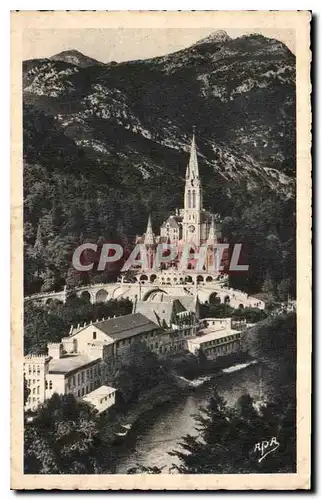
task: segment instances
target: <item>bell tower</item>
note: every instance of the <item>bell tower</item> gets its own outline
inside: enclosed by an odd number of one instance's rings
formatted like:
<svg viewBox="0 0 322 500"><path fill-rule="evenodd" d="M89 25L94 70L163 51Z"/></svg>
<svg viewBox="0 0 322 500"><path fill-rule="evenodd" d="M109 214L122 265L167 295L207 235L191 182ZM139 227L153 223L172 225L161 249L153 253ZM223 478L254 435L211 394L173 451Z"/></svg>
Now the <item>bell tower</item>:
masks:
<svg viewBox="0 0 322 500"><path fill-rule="evenodd" d="M196 147L195 138L195 131L193 134L190 151L190 156L186 171L186 176L184 198L184 205L182 226L183 228L183 240L188 243L192 243L199 247L201 239L201 226L202 222L201 217L201 213L203 208L202 197L202 188L199 176L199 172Z"/></svg>

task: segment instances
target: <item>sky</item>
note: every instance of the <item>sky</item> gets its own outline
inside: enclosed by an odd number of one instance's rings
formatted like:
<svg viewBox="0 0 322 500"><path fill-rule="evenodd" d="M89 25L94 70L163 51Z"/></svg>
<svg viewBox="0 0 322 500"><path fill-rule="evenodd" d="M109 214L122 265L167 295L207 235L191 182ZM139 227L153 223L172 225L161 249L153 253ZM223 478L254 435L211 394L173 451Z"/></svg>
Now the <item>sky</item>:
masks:
<svg viewBox="0 0 322 500"><path fill-rule="evenodd" d="M168 54L189 46L217 30L210 28L172 28L168 29L158 28L151 29L147 28L113 29L106 28L102 29L77 29L25 29L23 35L23 60L49 57L62 51L75 49L86 55L106 63L112 61L118 62L155 57ZM252 33L259 33L270 38L278 39L287 45L294 54L295 52L295 32L289 29L254 29L250 30L240 29L223 29L233 38Z"/></svg>

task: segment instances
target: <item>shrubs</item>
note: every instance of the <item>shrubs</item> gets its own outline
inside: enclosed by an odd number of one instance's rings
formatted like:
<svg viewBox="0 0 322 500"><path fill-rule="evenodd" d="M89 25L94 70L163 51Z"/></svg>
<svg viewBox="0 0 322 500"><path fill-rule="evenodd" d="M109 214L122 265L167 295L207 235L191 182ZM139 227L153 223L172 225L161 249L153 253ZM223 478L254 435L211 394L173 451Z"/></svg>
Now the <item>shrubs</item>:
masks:
<svg viewBox="0 0 322 500"><path fill-rule="evenodd" d="M200 305L200 318L212 317L221 318L227 317L231 317L235 319L245 319L249 323L255 323L262 320L266 318L267 316L266 312L257 308L249 308L237 309L233 308L227 304L217 303L219 304L204 304Z"/></svg>

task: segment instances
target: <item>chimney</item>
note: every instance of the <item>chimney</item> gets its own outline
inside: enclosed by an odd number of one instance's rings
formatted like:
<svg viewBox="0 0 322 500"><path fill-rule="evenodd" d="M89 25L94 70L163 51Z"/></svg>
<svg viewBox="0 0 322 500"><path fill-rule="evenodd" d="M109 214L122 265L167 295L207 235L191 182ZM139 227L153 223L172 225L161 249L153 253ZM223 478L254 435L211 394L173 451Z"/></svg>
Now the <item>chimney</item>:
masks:
<svg viewBox="0 0 322 500"><path fill-rule="evenodd" d="M62 343L48 343L47 346L48 352L48 356L49 356L54 359L60 359L62 356L63 351L63 347Z"/></svg>

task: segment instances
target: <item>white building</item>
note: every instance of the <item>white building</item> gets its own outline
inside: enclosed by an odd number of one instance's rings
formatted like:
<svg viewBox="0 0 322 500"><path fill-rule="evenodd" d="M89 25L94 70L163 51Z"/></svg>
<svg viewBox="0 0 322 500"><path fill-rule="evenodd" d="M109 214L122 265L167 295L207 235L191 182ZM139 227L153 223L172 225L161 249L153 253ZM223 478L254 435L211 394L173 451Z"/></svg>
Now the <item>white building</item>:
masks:
<svg viewBox="0 0 322 500"><path fill-rule="evenodd" d="M118 355L136 341L144 342L154 352L158 353L158 338L164 329L155 322L139 312L135 313L95 322L71 331L69 337L64 338L62 342L73 347L75 352L84 354L90 352L94 355L95 353L104 359Z"/></svg>
<svg viewBox="0 0 322 500"><path fill-rule="evenodd" d="M28 387L30 391L25 407L27 409L33 409L45 401L45 384L47 373L48 375L50 357L42 355L29 355L24 358L24 376L26 380Z"/></svg>
<svg viewBox="0 0 322 500"><path fill-rule="evenodd" d="M201 331L201 335L186 341L188 350L193 354L197 354L200 349L209 359L214 359L217 357L240 351L241 345L241 332L236 330L228 329L213 329L210 327Z"/></svg>
<svg viewBox="0 0 322 500"><path fill-rule="evenodd" d="M204 328L208 328L212 330L210 331L215 331L224 329L228 330L232 329L232 318L227 317L229 318L204 318L202 321Z"/></svg>
<svg viewBox="0 0 322 500"><path fill-rule="evenodd" d="M90 393L102 385L105 373L102 358L78 353L67 354L63 349L62 343L52 343L48 345L48 355L40 356L29 355L24 357L24 373L28 387L30 391L25 407L26 410L34 410L40 404L51 397L54 393L61 394L73 394L76 398L80 398Z"/></svg>
<svg viewBox="0 0 322 500"><path fill-rule="evenodd" d="M102 413L115 404L115 399L116 389L105 385L104 384L90 393L83 397L83 400L97 409L98 413Z"/></svg>
<svg viewBox="0 0 322 500"><path fill-rule="evenodd" d="M141 314L136 313L91 323L75 330L71 329L70 335L63 338L61 342L47 344L48 355L38 356L31 355L24 358L24 373L30 393L25 408L33 410L40 404L51 397L54 393L63 394L72 393L77 399L86 396L92 397L91 393L105 384L105 362L126 350L132 343L138 340L145 342L152 351L158 353L160 346L160 334L165 331L157 324ZM93 394L92 402L96 400L97 393Z"/></svg>

